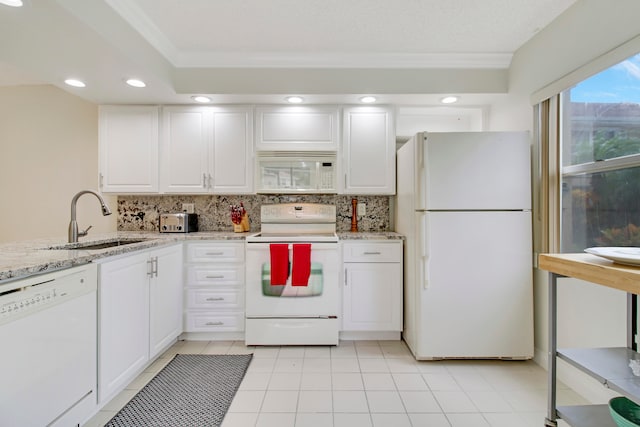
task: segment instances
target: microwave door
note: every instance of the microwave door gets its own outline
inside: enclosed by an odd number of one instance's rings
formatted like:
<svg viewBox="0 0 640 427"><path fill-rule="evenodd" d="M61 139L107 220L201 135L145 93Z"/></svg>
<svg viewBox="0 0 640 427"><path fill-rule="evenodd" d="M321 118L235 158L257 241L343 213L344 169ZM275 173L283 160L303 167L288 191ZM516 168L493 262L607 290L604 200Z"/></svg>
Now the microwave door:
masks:
<svg viewBox="0 0 640 427"><path fill-rule="evenodd" d="M292 187L296 189L305 190L312 190L316 189L315 183L313 182L312 175L311 171L309 167L303 164L292 167L291 171L291 175Z"/></svg>
<svg viewBox="0 0 640 427"><path fill-rule="evenodd" d="M261 167L261 186L263 190L283 190L292 188L291 175L291 167L289 164L282 163L278 164L272 164Z"/></svg>

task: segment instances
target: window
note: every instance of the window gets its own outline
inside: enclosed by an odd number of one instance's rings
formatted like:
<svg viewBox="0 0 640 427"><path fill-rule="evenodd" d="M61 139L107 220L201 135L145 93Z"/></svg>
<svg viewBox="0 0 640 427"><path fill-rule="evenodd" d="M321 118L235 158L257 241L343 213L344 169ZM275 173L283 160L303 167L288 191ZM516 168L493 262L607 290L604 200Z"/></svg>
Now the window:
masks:
<svg viewBox="0 0 640 427"><path fill-rule="evenodd" d="M561 136L562 176L561 251L566 252L579 252L590 246L640 246L640 53L582 82L561 94Z"/></svg>

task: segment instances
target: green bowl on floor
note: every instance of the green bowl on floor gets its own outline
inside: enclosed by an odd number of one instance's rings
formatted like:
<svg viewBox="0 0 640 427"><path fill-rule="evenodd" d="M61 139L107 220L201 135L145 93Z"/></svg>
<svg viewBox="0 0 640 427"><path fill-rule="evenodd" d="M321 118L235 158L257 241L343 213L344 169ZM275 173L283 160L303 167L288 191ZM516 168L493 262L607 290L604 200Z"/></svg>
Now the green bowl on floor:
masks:
<svg viewBox="0 0 640 427"><path fill-rule="evenodd" d="M624 397L614 397L609 402L609 407L611 415L617 426L624 427L640 427L640 406L632 401Z"/></svg>

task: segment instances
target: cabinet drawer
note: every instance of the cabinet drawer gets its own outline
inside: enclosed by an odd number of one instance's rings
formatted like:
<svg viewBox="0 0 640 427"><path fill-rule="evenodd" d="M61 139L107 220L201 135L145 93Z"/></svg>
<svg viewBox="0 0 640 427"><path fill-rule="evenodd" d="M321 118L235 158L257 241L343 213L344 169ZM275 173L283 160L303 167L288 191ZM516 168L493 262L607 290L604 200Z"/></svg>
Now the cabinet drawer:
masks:
<svg viewBox="0 0 640 427"><path fill-rule="evenodd" d="M218 243L214 244L208 243L189 243L187 246L187 262L240 262L244 261L244 243Z"/></svg>
<svg viewBox="0 0 640 427"><path fill-rule="evenodd" d="M402 262L402 242L385 243L343 243L343 258L344 262Z"/></svg>
<svg viewBox="0 0 640 427"><path fill-rule="evenodd" d="M227 290L223 291L204 289L188 289L186 297L186 305L188 309L242 309L244 306L244 293L238 290Z"/></svg>
<svg viewBox="0 0 640 427"><path fill-rule="evenodd" d="M244 331L244 312L238 312L219 314L187 312L185 316L185 332L204 332L227 331Z"/></svg>
<svg viewBox="0 0 640 427"><path fill-rule="evenodd" d="M186 268L186 286L216 286L220 285L229 286L237 286L244 283L244 266L231 264L227 266L217 265L188 265Z"/></svg>

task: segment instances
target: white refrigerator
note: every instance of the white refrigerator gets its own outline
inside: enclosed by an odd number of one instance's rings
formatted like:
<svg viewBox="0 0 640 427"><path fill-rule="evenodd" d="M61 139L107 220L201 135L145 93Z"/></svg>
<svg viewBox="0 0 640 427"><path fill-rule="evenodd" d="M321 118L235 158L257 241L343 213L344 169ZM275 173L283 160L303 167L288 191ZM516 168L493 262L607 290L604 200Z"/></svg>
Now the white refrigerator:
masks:
<svg viewBox="0 0 640 427"><path fill-rule="evenodd" d="M417 133L397 151L397 195L395 207L396 230L405 236L404 289L404 326L403 337L416 359L421 360L456 358L528 359L533 357L533 318L530 135L526 132L476 132L430 133Z"/></svg>

